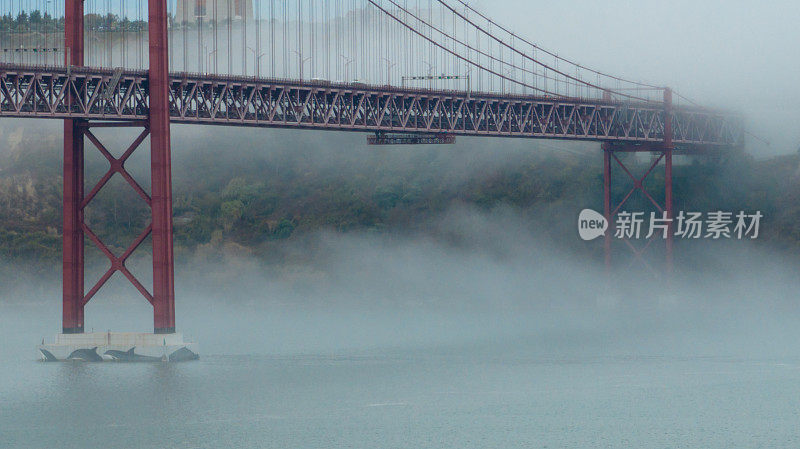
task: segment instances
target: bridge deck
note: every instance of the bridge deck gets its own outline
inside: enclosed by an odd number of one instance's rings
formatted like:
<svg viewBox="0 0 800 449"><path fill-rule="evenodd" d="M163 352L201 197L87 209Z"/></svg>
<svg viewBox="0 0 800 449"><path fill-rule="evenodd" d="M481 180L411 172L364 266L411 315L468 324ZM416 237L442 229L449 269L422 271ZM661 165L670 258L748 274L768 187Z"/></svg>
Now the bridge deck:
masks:
<svg viewBox="0 0 800 449"><path fill-rule="evenodd" d="M172 73L170 85L170 113L173 123L184 123L338 130L402 132L407 133L444 133L452 135L609 141L632 144L663 141L665 109L662 103L635 103L611 101L392 88L359 84L337 84L320 81L281 80ZM0 65L0 117L59 118L118 120L142 120L148 117L148 85L146 72L134 71L114 72L110 70L78 67L68 68ZM677 107L671 110L675 145L684 147L741 145L743 137L742 119L736 115L699 108Z"/></svg>

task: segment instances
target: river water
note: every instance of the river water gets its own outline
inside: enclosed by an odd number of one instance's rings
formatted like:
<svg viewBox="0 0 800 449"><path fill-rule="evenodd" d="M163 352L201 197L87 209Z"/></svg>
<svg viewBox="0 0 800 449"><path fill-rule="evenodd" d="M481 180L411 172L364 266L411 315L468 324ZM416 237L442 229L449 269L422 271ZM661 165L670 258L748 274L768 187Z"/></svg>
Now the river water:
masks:
<svg viewBox="0 0 800 449"><path fill-rule="evenodd" d="M58 325L57 317L38 306L0 306L0 447L127 448L240 447L289 448L420 448L693 447L716 448L749 447L800 447L800 357L779 349L798 345L788 320L781 331L738 334L730 329L696 333L685 330L701 326L679 326L676 332L617 331L578 326L565 330L520 316L443 312L284 311L265 308L257 313L221 312L214 327L198 314L188 316L185 327L202 324L199 361L175 364L45 363L35 361L35 345ZM121 321L138 319L138 308Z"/></svg>

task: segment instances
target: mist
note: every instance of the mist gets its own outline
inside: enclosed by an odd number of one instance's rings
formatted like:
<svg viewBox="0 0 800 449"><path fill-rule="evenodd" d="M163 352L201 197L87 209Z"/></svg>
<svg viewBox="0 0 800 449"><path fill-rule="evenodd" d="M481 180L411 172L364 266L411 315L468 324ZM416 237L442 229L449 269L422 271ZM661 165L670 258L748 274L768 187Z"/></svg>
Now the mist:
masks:
<svg viewBox="0 0 800 449"><path fill-rule="evenodd" d="M585 0L547 4L515 0L496 5L492 2L476 2L484 10L490 10L500 23L505 23L545 48L558 50L559 54L600 70L613 70L616 74L671 87L703 105L721 107L740 112L747 119L747 131L771 143L767 145L748 136L748 149L758 157L796 152L800 146L800 128L794 125L800 117L800 94L796 82L800 69L800 59L791 56L787 49L800 41L800 32L795 25L800 21L800 7L793 1L773 1L768 6L743 0L698 2L682 0L672 2L612 0L600 3Z"/></svg>
<svg viewBox="0 0 800 449"><path fill-rule="evenodd" d="M746 2L611 2L474 2L474 6L544 47L598 69L675 88L701 104L742 112L751 132L744 149L716 158L675 156L675 210L764 212L759 239L676 239L674 272L667 274L663 242L656 239L639 262L621 242L614 241L612 269L603 264L603 239L583 242L577 232L578 213L585 208L602 210L602 155L599 143L458 137L456 145L368 146L363 133L178 125L171 126L175 233L176 329L199 346L200 360L183 364L35 364L36 344L61 331L61 121L2 119L0 126L0 446L58 445L65 447L454 447L796 447L800 359L798 230L800 191L798 60L785 53L799 38L800 9L791 2L773 2L767 7ZM118 254L150 220L146 206L118 175L86 211L86 222ZM152 332L153 308L118 272L85 307L85 331ZM153 285L149 237L125 265L145 285ZM109 268L104 255L86 243L86 290ZM116 156L133 140L136 131L97 129L97 135ZM149 192L148 140L125 167ZM89 187L108 169L106 160L86 142L86 176ZM636 174L649 166L651 155L619 155ZM663 166L644 187L662 201ZM613 196L624 197L630 181L618 170ZM628 210L650 210L648 199L637 196L625 205Z"/></svg>
<svg viewBox="0 0 800 449"><path fill-rule="evenodd" d="M242 244L227 237L176 251L176 303L179 329L197 339L208 354L329 354L459 345L485 344L522 339L543 353L618 354L767 355L797 351L782 343L797 337L792 325L798 314L795 303L797 259L759 241L678 242L676 273L670 283L643 268L621 250L618 271L607 276L600 255L602 242L580 242L573 224L581 207L596 207L597 183L584 187L590 199L559 200L523 210L510 204L476 205L468 197L419 214L415 219L385 228L339 230L324 226L296 232L290 239ZM508 141L507 145L485 148L478 139L464 139L452 148L369 148L359 133L294 133L287 131L177 127L173 131L176 199L189 187L223 186L236 177L312 176L332 185L369 173L394 184L395 179L455 191L532 161L530 152L540 152L539 158L565 158L578 164L595 159L591 145ZM3 307L32 316L25 337L39 339L58 329L60 285L58 265L27 275L8 260L2 263L7 282L2 290ZM86 330L147 331L151 318L150 305L118 274L86 307ZM151 278L147 244L127 265L147 285ZM56 158L58 142L19 129L9 140L43 145ZM87 284L107 268L102 256L88 249ZM147 182L147 151L134 157L129 168L144 186ZM88 152L87 178L98 178L103 170L99 155ZM126 135L108 135L109 148L125 148ZM660 248L653 248L649 261L659 268ZM303 214L302 204L292 212ZM15 158L26 157L19 149Z"/></svg>

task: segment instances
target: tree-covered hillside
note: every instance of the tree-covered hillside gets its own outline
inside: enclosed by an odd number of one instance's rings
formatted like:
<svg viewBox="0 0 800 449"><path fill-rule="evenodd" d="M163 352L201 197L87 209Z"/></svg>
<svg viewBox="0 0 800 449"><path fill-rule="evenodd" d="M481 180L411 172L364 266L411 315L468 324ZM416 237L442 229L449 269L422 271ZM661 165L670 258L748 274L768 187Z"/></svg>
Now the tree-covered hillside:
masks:
<svg viewBox="0 0 800 449"><path fill-rule="evenodd" d="M456 145L367 147L362 134L334 133L303 133L286 131L176 126L173 131L174 191L176 252L191 251L199 245L221 245L227 241L256 251L269 242L319 230L393 232L422 231L430 219L459 204L489 210L502 204L530 214L562 246L583 250L572 225L582 207L602 209L601 156L594 144L557 144L518 140L460 139ZM60 259L61 157L60 127L55 121L38 128L6 124L0 156L0 255L5 259L35 260L51 265ZM734 154L714 163L683 159L675 169L676 210L761 210L765 216L762 225L762 240L782 246L796 247L800 244L798 162L796 155L757 160L746 154ZM122 250L149 221L148 211L138 197L118 175L85 212L90 227L116 250ZM87 140L87 180L98 180L106 169L106 163ZM143 186L148 185L147 146L135 154L128 167ZM123 150L132 137L110 132L100 136L119 152ZM615 196L624 196L628 185L621 170L616 172ZM649 184L657 198L664 171L657 171ZM647 210L643 198L627 203L628 210ZM646 156L633 164L643 170L649 162Z"/></svg>

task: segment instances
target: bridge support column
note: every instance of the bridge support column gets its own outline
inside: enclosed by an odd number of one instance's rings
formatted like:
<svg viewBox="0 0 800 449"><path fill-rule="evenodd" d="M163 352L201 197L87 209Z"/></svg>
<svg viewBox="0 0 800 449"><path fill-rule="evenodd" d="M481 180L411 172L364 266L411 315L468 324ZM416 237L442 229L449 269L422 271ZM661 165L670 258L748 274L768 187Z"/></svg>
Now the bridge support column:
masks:
<svg viewBox="0 0 800 449"><path fill-rule="evenodd" d="M638 245L625 236L617 238L615 226L618 213L625 211L624 207L638 191L655 210L657 218L672 218L672 150L665 148L662 144L622 145L603 143L602 147L604 156L603 191L604 215L609 225L604 241L604 260L607 273L611 273L613 247L612 243L616 240L620 240L630 249L634 256L633 264L638 263L659 277L665 273L667 278L672 270L672 253L673 231L672 223L669 222L666 238L657 231L642 244ZM628 162L619 156L625 153L648 153L653 155L651 163L641 176L634 175ZM664 162L664 200L660 201L653 197L645 185L662 161ZM632 183L627 192L618 203L614 203L612 167L618 167ZM643 257L655 240L664 240L665 246L663 270L653 265ZM637 237L646 238L648 230L645 226ZM628 210L628 212L646 212L642 210ZM650 219L648 214L645 218Z"/></svg>
<svg viewBox="0 0 800 449"><path fill-rule="evenodd" d="M154 333L175 333L173 234L170 135L169 98L167 11L167 2L163 0L149 0L149 112L149 124L151 143L152 217L153 273Z"/></svg>
<svg viewBox="0 0 800 449"><path fill-rule="evenodd" d="M151 133L149 121L99 121L90 120L79 122L65 131L65 151L65 217L64 330L52 343L39 345L41 359L48 361L74 360L93 361L180 361L198 359L193 343L184 341L183 336L175 332L174 319L174 296L172 292L172 273L171 208L156 211L155 195L150 196L125 168L125 164ZM121 254L116 254L90 227L84 220L83 211L93 201L108 182L118 173L151 209L152 222L145 226ZM154 308L154 333L83 333L83 308L117 272L125 277ZM153 268L155 274L170 277L154 278L152 292L140 282L126 266L127 261L150 235L154 243ZM83 291L83 237L88 238L108 259L109 267L85 295ZM89 192L84 196L83 171L84 137L108 160L109 168ZM120 156L116 158L97 135L96 128L124 128L143 128ZM169 166L162 160L153 160L152 165L162 171L153 176L152 192L158 192L157 179L169 181ZM166 231L158 241L154 233L159 213ZM158 254L164 257L164 249L169 250L167 262L159 264ZM160 154L151 142L151 156L155 158ZM162 196L168 199L163 204L170 205L168 192ZM162 294L160 303L157 299L156 294Z"/></svg>
<svg viewBox="0 0 800 449"><path fill-rule="evenodd" d="M672 93L671 89L667 88L664 90L663 143L624 144L604 142L602 146L604 160L603 167L603 177L604 215L609 225L604 241L604 260L607 273L611 272L612 254L612 243L615 238L615 218L635 192L639 191L655 208L662 215L657 218L668 218L666 238L656 233L638 248L627 237L621 239L634 255L634 263L639 262L656 275L663 274L668 281L673 271L673 241L674 235L673 184L672 174L673 162ZM623 153L638 153L646 152L654 155L652 162L642 176L638 177L633 175L629 168L617 155ZM612 201L612 165L621 168L633 185L619 203L615 205ZM662 160L664 161L664 202L657 201L645 188L645 182ZM642 257L656 238L663 238L665 245L663 270L656 270Z"/></svg>
<svg viewBox="0 0 800 449"><path fill-rule="evenodd" d="M664 145L665 167L665 210L668 218L670 219L666 244L666 270L670 276L673 270L673 248L674 226L674 217L672 191L672 159L674 146L673 139L672 114L672 91L669 87L664 90Z"/></svg>
<svg viewBox="0 0 800 449"><path fill-rule="evenodd" d="M65 120L64 129L63 212L63 252L62 256L63 264L63 297L62 320L63 334L82 333L84 328L83 306L84 290L84 237L82 228L83 218L83 210L82 205L84 194L84 154L83 135L78 121Z"/></svg>
<svg viewBox="0 0 800 449"><path fill-rule="evenodd" d="M72 120L64 120L63 263L63 334L84 333L84 306L116 271L124 274L154 307L154 334L175 333L174 276L169 101L168 94L168 55L166 2L162 0L149 0L149 51L150 63L148 83L150 116L147 122L123 122ZM84 222L84 209L115 172L124 177L151 208L152 222L122 255L114 255ZM65 23L66 65L83 66L83 0L66 0ZM91 131L92 127L126 127L141 126L145 128L121 158L115 159ZM125 261L149 234L152 234L153 270L153 285L152 294L134 278L125 267ZM124 169L124 162L149 134L151 143L151 191L149 196ZM108 160L111 166L109 170L88 196L84 195L84 137L89 139ZM112 265L87 294L84 289L84 239L86 235L109 259ZM66 103L71 105L73 99L67 98Z"/></svg>
<svg viewBox="0 0 800 449"><path fill-rule="evenodd" d="M83 136L79 120L64 120L63 175L63 226L62 259L63 263L62 322L63 334L83 333L84 327L83 305L84 291L84 238L81 226L83 222L83 211L82 206L84 190L84 153ZM67 0L65 6L65 65L83 66L83 0ZM72 104L71 91L66 100L68 106Z"/></svg>
<svg viewBox="0 0 800 449"><path fill-rule="evenodd" d="M604 260L606 275L610 274L611 268L611 246L613 230L613 218L611 214L611 205L610 201L611 195L611 145L607 143L603 143L601 147L602 148L604 161L603 166L603 178L604 186L603 190L604 204L604 216L608 224L608 228L604 237Z"/></svg>

